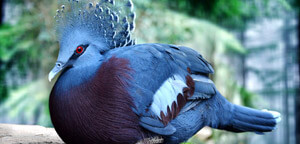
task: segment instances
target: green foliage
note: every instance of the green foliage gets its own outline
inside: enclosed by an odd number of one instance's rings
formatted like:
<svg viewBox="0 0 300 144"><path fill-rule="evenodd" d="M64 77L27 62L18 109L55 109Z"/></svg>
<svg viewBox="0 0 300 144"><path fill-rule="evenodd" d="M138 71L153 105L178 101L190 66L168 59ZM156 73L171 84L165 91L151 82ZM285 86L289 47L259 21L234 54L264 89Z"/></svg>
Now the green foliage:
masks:
<svg viewBox="0 0 300 144"><path fill-rule="evenodd" d="M1 105L1 100L5 99L6 98L8 94L8 90L7 85L3 82L5 82L5 78L6 70L5 71L4 67L0 61L0 103Z"/></svg>
<svg viewBox="0 0 300 144"><path fill-rule="evenodd" d="M45 9L42 7L41 2L33 3L33 8L22 7L23 2L19 1L12 1L16 6L20 6L22 13L16 24L5 24L0 26L0 65L1 63L0 72L0 104L1 102L0 109L1 118L9 119L18 123L37 124L47 126L51 125L47 108L48 93L50 88L48 83L42 82L41 78L46 78L45 68L48 72L49 67L48 63L52 62L55 59L48 56L51 55L51 48L56 47L55 41L51 36L51 32L46 29L48 26L44 19L48 17L50 13L46 11L52 8ZM44 2L46 5L48 2Z"/></svg>
<svg viewBox="0 0 300 144"><path fill-rule="evenodd" d="M221 24L221 25L232 29L236 29L243 28L247 22L264 16L272 17L277 16L281 14L280 12L282 9L286 10L290 10L290 6L286 0L228 0L155 0L163 2L171 8L175 10L181 11L193 16L207 19L215 23ZM276 7L273 7L275 3Z"/></svg>
<svg viewBox="0 0 300 144"><path fill-rule="evenodd" d="M256 95L252 92L251 92L248 90L242 87L239 88L239 93L241 97L241 101L242 101L244 106L250 107L254 108L255 106L254 102L253 104L253 99L257 98L256 97Z"/></svg>
<svg viewBox="0 0 300 144"><path fill-rule="evenodd" d="M148 9L144 11L142 8L136 9L138 17L137 25L137 29L135 33L137 36L138 43L144 43L149 42L156 43L168 43L184 45L189 46L200 51L204 55L210 55L208 52L215 48L222 53L246 54L246 52L239 42L233 35L219 27L207 21L203 20L194 19L182 14L177 13L161 7L155 3L148 3L145 1L141 2L137 2L139 7L148 7Z"/></svg>
<svg viewBox="0 0 300 144"><path fill-rule="evenodd" d="M49 115L48 103L48 99L47 94L48 94L50 90L46 82L42 80L38 80L40 81L34 81L26 85L20 86L16 89L15 89L9 92L10 96L6 99L4 104L0 105L0 114L3 115L7 116L9 118L17 120L19 120L15 122L19 122L29 124L37 124L45 126L51 126L51 123Z"/></svg>

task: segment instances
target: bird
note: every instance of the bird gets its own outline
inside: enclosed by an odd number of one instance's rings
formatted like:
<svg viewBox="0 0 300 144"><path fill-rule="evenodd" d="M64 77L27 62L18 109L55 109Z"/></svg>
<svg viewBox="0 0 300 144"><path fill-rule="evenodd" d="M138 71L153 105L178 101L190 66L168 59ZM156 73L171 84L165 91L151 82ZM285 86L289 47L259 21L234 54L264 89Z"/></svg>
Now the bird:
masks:
<svg viewBox="0 0 300 144"><path fill-rule="evenodd" d="M59 75L50 93L49 106L51 120L56 131L65 143L77 144L101 144L136 143L144 139L158 137L163 139L161 143L172 144L185 142L205 126L233 132L253 132L259 134L274 131L281 118L280 113L275 111L259 110L237 105L230 102L219 92L209 76L213 74L214 70L210 63L198 52L188 47L169 44L150 43L144 44L137 44L133 36L136 16L132 0L102 0L98 1L76 0L60 0L61 6L56 12L54 19L56 24L55 29L59 44L58 60L48 76L50 82L58 73Z"/></svg>

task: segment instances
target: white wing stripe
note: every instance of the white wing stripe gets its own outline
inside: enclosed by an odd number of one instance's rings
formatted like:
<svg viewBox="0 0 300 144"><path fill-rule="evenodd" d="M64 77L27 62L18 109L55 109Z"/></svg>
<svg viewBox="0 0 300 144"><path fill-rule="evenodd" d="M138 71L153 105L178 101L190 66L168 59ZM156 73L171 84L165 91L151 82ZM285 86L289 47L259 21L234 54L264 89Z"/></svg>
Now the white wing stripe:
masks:
<svg viewBox="0 0 300 144"><path fill-rule="evenodd" d="M213 81L206 77L199 75L192 75L193 80L195 81L199 81L207 83L213 83Z"/></svg>
<svg viewBox="0 0 300 144"><path fill-rule="evenodd" d="M160 114L162 110L164 114L167 115L167 108L169 105L170 109L174 100L177 104L177 98L178 94L182 93L183 88L188 87L185 82L185 79L183 78L178 75L174 75L165 81L159 89L155 92L152 104L151 105L150 110L152 110L160 119Z"/></svg>

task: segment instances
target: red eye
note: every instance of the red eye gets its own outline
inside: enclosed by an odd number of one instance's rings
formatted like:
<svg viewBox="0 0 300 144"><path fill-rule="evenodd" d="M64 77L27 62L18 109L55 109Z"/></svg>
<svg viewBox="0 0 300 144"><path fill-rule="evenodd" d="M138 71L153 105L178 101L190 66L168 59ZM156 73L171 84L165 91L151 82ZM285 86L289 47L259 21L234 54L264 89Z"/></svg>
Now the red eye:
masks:
<svg viewBox="0 0 300 144"><path fill-rule="evenodd" d="M82 46L78 46L76 50L77 55L78 54L82 54L82 53L84 50Z"/></svg>

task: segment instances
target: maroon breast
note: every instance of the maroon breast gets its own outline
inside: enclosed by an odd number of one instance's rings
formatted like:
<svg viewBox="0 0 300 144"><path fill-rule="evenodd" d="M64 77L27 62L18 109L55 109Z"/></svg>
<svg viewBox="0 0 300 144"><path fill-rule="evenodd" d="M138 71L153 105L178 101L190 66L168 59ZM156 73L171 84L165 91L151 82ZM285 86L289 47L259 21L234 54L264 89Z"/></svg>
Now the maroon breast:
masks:
<svg viewBox="0 0 300 144"><path fill-rule="evenodd" d="M127 83L130 79L130 73L134 72L128 67L129 62L125 59L123 59L112 57L108 61L103 63L97 72L97 73L90 81L70 89L65 92L60 92L57 90L58 84L55 85L51 93L49 102L51 119L54 126L60 137L67 143L87 143L91 144L96 143L134 143L143 138L145 134L139 125L139 118L132 110L134 106L132 99L127 91L128 83Z"/></svg>

